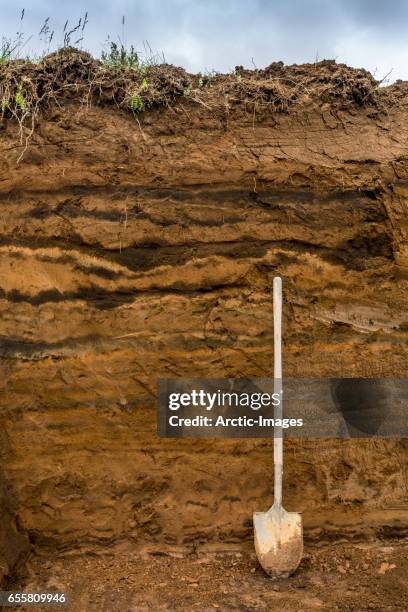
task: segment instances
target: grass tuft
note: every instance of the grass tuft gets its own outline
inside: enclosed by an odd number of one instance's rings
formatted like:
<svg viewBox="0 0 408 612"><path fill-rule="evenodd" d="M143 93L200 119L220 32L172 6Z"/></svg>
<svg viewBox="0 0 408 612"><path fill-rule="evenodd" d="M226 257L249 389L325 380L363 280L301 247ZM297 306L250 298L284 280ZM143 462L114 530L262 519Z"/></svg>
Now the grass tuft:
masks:
<svg viewBox="0 0 408 612"><path fill-rule="evenodd" d="M108 41L109 47L108 51L102 51L101 60L103 65L108 68L114 68L119 70L126 69L139 69L141 64L139 54L132 44L129 49L126 49L123 44L112 41Z"/></svg>

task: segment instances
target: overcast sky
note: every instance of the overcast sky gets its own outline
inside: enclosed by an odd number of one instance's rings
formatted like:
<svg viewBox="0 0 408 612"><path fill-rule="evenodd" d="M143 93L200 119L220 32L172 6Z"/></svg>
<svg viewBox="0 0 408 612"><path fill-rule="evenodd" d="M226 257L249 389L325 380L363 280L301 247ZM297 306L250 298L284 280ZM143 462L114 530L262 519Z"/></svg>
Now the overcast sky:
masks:
<svg viewBox="0 0 408 612"><path fill-rule="evenodd" d="M166 60L194 72L207 70L228 71L238 65L263 67L274 61L281 60L287 63L313 62L317 59L332 58L356 67L366 67L380 80L391 70L390 80L408 79L408 0L153 0L33 0L20 4L7 0L0 0L0 24L2 36L13 36L18 29L34 36L23 51L40 53L43 49L38 33L45 18L50 16L50 24L57 42L63 41L63 29L66 19L72 26L87 9L89 22L85 31L84 47L98 56L109 34L111 38L122 37L122 15L125 16L124 38L127 45L133 44L141 50L143 41L148 41L154 51L163 53ZM20 11L25 6L24 21L20 23Z"/></svg>

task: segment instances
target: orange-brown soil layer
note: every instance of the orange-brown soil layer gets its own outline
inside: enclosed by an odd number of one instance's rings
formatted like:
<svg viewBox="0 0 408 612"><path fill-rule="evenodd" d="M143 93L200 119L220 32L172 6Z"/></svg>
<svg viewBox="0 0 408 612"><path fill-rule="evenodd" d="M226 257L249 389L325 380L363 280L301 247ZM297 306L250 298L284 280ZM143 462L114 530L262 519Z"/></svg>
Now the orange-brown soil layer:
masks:
<svg viewBox="0 0 408 612"><path fill-rule="evenodd" d="M10 520L4 536L2 567L6 575L15 561L7 547L12 538L27 537L37 549L90 551L95 547L129 541L140 549L188 551L204 543L238 543L251 537L251 512L266 509L271 501L271 443L264 441L180 441L157 439L155 432L155 385L158 378L270 376L273 358L271 283L275 273L284 278L284 372L286 376L407 376L408 292L407 202L408 186L408 109L405 83L357 99L347 93L357 71L339 68L350 80L341 89L334 64L299 68L291 76L304 84L307 74L333 95L306 95L280 112L272 104L240 101L229 106L225 84L196 99L181 95L171 104L153 108L137 116L108 104L86 105L72 97L41 112L33 133L13 120L5 118L0 126L0 315L2 470L7 495L2 498ZM306 537L330 534L404 533L408 526L407 496L408 442L397 440L288 441L285 451L285 503L288 510L303 511ZM259 77L262 82L278 78L273 72Z"/></svg>

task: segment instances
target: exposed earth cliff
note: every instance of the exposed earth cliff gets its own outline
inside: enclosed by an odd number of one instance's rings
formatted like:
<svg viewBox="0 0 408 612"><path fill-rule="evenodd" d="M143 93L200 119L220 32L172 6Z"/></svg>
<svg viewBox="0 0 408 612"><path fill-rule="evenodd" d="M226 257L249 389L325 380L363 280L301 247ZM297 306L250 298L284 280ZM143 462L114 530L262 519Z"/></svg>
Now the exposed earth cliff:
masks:
<svg viewBox="0 0 408 612"><path fill-rule="evenodd" d="M168 66L152 69L152 95L139 76L135 80L145 112L137 112L123 84L96 83L97 65L84 55L67 55L63 60L52 57L47 69L14 65L12 85L22 82L37 105L30 115L12 107L0 124L0 214L2 470L7 484L1 491L11 517L3 539L4 573L16 562L7 543L16 537L23 551L28 540L37 548L86 550L120 543L151 550L220 547L251 537L252 511L266 509L271 499L272 450L269 441L206 441L158 439L155 432L155 386L158 378L270 376L273 357L271 286L275 273L284 277L284 375L308 377L407 376L408 296L407 198L408 190L408 87L403 83L380 89L369 74L329 62L288 68L276 63L266 70L200 79ZM306 537L328 534L403 533L407 528L408 442L395 440L293 441L286 443L285 503L289 510L303 511ZM44 102L37 89L47 76L53 79L53 95Z"/></svg>

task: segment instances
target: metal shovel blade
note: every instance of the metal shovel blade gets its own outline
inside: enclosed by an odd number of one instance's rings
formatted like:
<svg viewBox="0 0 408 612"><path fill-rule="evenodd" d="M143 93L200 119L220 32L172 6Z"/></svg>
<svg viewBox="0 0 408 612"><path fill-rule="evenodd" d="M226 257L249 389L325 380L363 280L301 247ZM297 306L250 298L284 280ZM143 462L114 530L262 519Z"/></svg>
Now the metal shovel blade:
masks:
<svg viewBox="0 0 408 612"><path fill-rule="evenodd" d="M268 575L275 578L284 578L292 574L298 568L303 552L303 535L301 514L292 512L287 512L281 507L272 506L268 512L257 512L253 514L255 549L259 562Z"/></svg>

